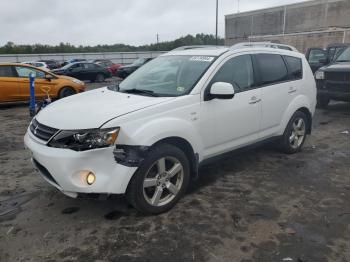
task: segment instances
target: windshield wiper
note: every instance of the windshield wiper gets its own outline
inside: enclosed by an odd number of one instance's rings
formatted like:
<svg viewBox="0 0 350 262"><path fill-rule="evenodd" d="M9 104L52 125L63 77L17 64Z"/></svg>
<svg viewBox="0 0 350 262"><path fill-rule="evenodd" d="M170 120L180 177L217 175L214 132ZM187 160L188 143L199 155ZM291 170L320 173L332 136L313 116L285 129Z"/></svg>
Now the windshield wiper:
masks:
<svg viewBox="0 0 350 262"><path fill-rule="evenodd" d="M133 88L134 89L124 89L119 91L121 92L135 94L144 94L155 97L158 97L159 95L150 90L141 89L137 89Z"/></svg>
<svg viewBox="0 0 350 262"><path fill-rule="evenodd" d="M350 62L350 60L336 60L336 62Z"/></svg>

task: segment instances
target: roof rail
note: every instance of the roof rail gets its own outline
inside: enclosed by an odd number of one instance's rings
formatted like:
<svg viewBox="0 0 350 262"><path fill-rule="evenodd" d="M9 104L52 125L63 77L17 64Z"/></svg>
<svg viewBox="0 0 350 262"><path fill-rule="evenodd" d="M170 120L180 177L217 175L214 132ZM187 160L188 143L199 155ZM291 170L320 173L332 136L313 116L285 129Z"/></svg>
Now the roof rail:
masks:
<svg viewBox="0 0 350 262"><path fill-rule="evenodd" d="M188 46L183 46L176 48L170 51L179 51L183 50L198 49L206 48L209 49L207 48L213 49L226 48L228 48L224 46L208 45L192 45Z"/></svg>
<svg viewBox="0 0 350 262"><path fill-rule="evenodd" d="M234 45L230 47L230 50L234 50L243 48L252 47L262 47L269 48L280 49L298 52L298 51L295 47L288 45L276 43L268 42L243 42Z"/></svg>

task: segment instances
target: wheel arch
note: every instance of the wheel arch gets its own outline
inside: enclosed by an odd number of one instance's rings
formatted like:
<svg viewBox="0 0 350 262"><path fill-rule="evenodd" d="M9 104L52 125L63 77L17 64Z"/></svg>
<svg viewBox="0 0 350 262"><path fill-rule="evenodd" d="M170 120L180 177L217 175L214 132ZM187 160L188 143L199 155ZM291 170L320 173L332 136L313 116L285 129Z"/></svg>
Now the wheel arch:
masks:
<svg viewBox="0 0 350 262"><path fill-rule="evenodd" d="M307 133L310 134L312 130L312 122L313 114L315 110L314 107L313 109L309 100L306 96L298 96L290 103L287 109L284 114L282 121L280 130L279 134L283 134L291 118L294 114L295 112L300 111L304 113L307 117L308 123L307 129Z"/></svg>
<svg viewBox="0 0 350 262"><path fill-rule="evenodd" d="M304 107L299 108L296 112L299 111L305 114L307 118L307 124L306 128L307 134L311 134L312 128L312 115L308 108Z"/></svg>
<svg viewBox="0 0 350 262"><path fill-rule="evenodd" d="M160 144L169 144L179 148L180 149L184 152L188 159L189 160L191 175L192 178L196 178L198 175L198 165L199 159L198 155L194 150L191 144L185 139L181 137L173 136L171 137L167 137L160 140L154 143L150 148L155 147Z"/></svg>

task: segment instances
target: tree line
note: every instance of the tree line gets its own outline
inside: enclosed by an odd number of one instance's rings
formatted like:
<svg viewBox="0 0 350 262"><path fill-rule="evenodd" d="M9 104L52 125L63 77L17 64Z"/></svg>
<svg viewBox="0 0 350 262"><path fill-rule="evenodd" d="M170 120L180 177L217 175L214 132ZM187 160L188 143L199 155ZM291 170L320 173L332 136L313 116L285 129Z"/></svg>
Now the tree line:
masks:
<svg viewBox="0 0 350 262"><path fill-rule="evenodd" d="M76 46L69 43L61 43L58 45L50 45L36 44L30 45L24 44L18 45L13 42L9 42L3 46L0 47L0 54L33 54L56 53L77 53L100 52L123 52L146 51L168 51L176 48L181 46L192 45L216 45L216 39L214 35L208 34L196 34L195 36L191 35L184 36L177 39L173 41L161 42L157 44L151 44L147 45L135 46L123 44L102 45L90 46L81 46L83 45ZM218 45L224 45L224 39L219 37L218 41Z"/></svg>

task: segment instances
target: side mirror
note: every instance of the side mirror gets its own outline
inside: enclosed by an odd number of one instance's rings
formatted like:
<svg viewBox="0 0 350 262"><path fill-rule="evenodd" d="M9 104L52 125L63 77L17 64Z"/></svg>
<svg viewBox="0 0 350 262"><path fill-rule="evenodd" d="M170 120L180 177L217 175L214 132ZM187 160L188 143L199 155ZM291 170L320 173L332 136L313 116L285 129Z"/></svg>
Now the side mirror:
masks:
<svg viewBox="0 0 350 262"><path fill-rule="evenodd" d="M210 88L209 97L208 101L209 100L217 98L218 99L231 99L234 97L235 91L233 86L231 83L221 82L215 82Z"/></svg>
<svg viewBox="0 0 350 262"><path fill-rule="evenodd" d="M49 81L51 81L54 77L50 74L45 74L45 79Z"/></svg>

